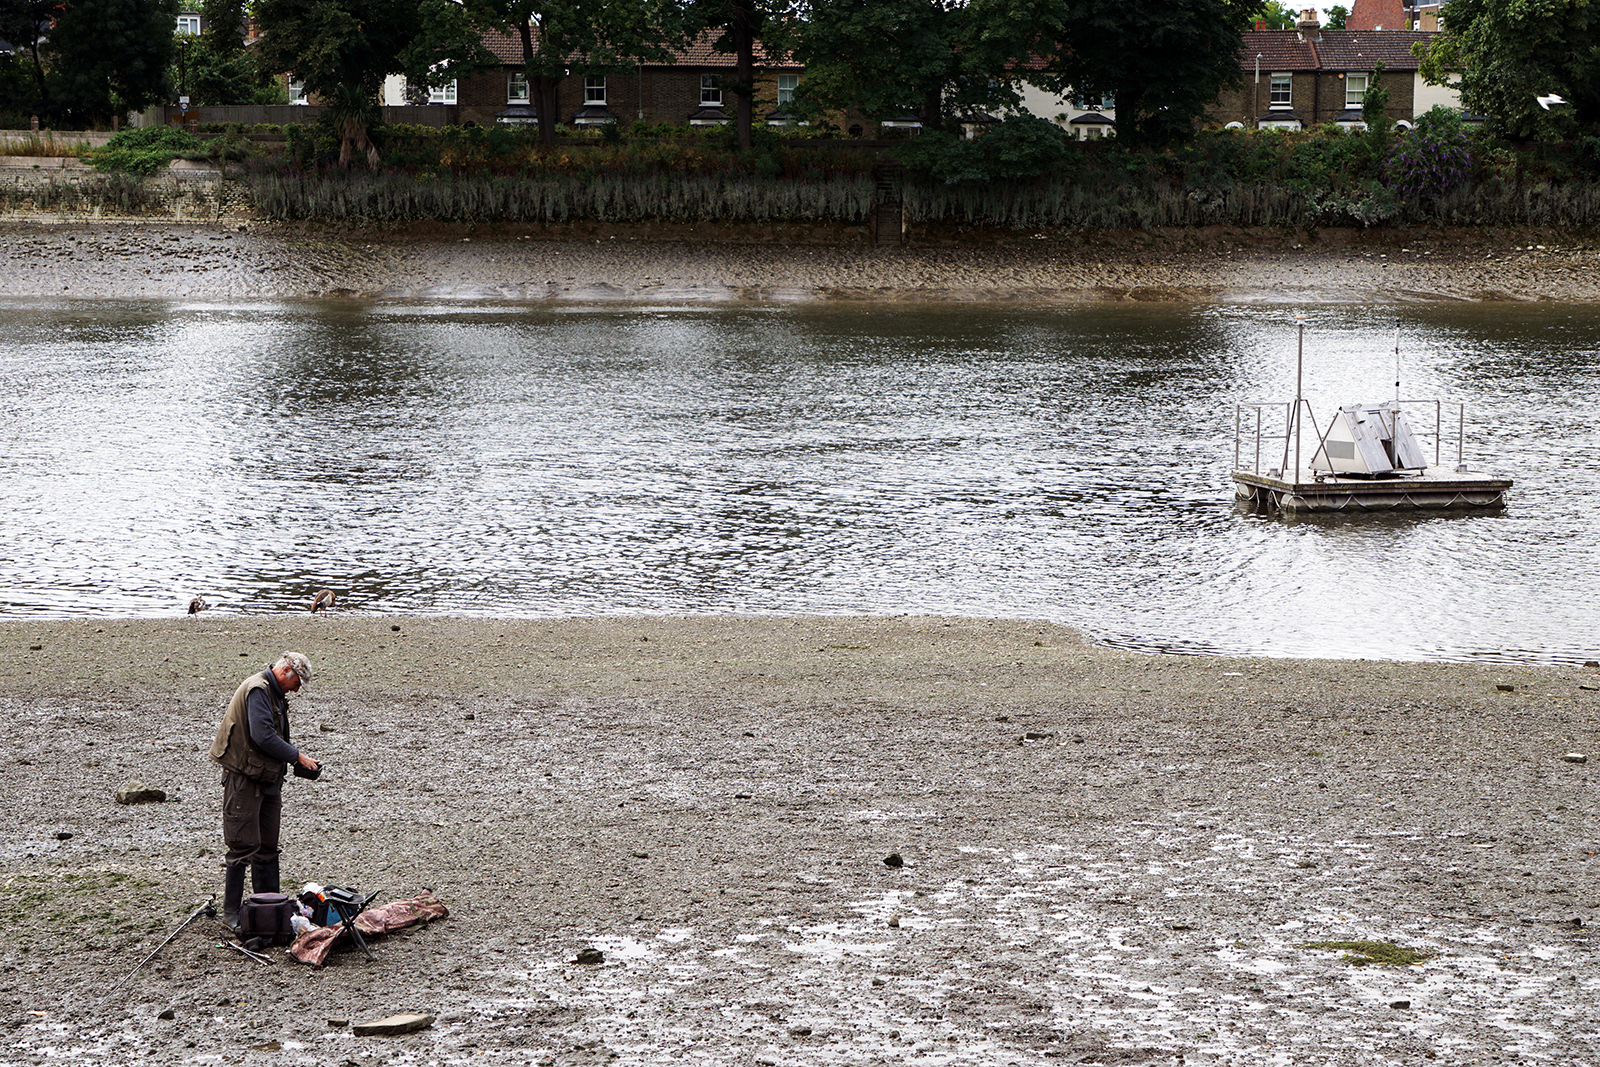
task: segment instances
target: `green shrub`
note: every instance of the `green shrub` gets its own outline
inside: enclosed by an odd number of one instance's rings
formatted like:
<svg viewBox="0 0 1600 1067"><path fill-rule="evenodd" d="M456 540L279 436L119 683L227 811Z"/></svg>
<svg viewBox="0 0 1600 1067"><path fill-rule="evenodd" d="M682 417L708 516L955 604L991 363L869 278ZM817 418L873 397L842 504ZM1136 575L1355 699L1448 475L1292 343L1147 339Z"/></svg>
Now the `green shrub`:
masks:
<svg viewBox="0 0 1600 1067"><path fill-rule="evenodd" d="M1001 180L1021 181L1058 176L1068 165L1074 148L1065 131L1048 121L1026 114L1013 116L992 125L970 140L949 131L933 131L919 136L896 151L898 157L911 175L948 184L979 183Z"/></svg>
<svg viewBox="0 0 1600 1067"><path fill-rule="evenodd" d="M148 175L156 172L178 158L192 158L204 156L203 146L189 131L176 126L150 126L123 130L113 136L104 148L92 151L89 157L97 171L122 171L139 175Z"/></svg>
<svg viewBox="0 0 1600 1067"><path fill-rule="evenodd" d="M1458 112L1442 106L1436 106L1418 118L1414 128L1398 137L1389 153L1386 169L1390 182L1401 195L1420 201L1431 202L1465 183L1472 171L1470 141Z"/></svg>

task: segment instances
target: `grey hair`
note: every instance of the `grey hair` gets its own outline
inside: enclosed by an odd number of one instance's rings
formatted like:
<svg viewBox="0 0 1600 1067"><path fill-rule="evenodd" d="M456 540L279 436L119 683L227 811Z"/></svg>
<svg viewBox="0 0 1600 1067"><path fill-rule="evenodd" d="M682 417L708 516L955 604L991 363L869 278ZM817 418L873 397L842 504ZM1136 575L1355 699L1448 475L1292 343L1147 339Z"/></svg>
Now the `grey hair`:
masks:
<svg viewBox="0 0 1600 1067"><path fill-rule="evenodd" d="M310 683L313 674L311 662L303 653L292 651L285 651L274 666L279 667L286 667L299 677L302 684Z"/></svg>

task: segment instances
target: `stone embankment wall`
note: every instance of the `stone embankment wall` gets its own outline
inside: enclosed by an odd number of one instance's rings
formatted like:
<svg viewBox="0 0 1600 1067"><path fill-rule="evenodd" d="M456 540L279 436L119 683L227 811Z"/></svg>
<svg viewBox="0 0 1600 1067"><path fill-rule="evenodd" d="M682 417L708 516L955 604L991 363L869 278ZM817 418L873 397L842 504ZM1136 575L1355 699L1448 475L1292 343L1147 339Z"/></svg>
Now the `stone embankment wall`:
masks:
<svg viewBox="0 0 1600 1067"><path fill-rule="evenodd" d="M226 179L224 172L213 164L177 160L163 172L144 178L98 172L74 156L4 156L0 156L0 220L50 223L97 221L110 222L214 223L243 222L258 218L243 183Z"/></svg>

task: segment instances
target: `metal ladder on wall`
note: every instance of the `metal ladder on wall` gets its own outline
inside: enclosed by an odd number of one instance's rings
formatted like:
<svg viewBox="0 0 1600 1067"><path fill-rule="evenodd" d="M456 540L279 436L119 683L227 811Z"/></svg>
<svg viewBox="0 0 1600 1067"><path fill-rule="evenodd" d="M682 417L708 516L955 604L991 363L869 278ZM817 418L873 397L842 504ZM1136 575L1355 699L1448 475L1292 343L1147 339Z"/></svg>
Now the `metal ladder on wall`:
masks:
<svg viewBox="0 0 1600 1067"><path fill-rule="evenodd" d="M875 231L876 244L881 247L896 247L902 243L903 198L902 187L903 167L898 164L879 164L873 169L876 184Z"/></svg>

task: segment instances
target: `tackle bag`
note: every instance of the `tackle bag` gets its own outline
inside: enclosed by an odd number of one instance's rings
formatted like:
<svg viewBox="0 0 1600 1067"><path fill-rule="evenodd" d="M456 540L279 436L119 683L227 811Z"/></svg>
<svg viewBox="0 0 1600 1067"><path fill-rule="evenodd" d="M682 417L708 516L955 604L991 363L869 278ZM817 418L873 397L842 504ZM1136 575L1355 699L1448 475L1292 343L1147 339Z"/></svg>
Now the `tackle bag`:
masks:
<svg viewBox="0 0 1600 1067"><path fill-rule="evenodd" d="M267 893L249 894L241 903L237 933L242 942L260 938L273 944L288 945L295 937L290 917L298 913L294 899L285 893Z"/></svg>
<svg viewBox="0 0 1600 1067"><path fill-rule="evenodd" d="M299 902L310 911L310 921L315 926L329 926L339 924L347 918L353 919L365 906L359 891L346 887L326 886L319 892L306 891L299 896Z"/></svg>

